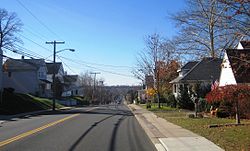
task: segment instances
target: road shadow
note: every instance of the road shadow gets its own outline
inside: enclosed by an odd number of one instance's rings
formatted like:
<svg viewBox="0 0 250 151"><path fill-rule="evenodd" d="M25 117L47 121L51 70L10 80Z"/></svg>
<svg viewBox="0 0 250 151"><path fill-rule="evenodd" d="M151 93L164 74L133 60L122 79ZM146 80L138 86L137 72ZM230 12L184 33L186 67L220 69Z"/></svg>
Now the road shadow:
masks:
<svg viewBox="0 0 250 151"><path fill-rule="evenodd" d="M84 138L84 136L85 138L87 134L95 127L99 124L112 117L116 115L112 115L110 116L109 116L100 120L101 121L96 122L89 127L77 140L70 148L69 151L74 151L76 148Z"/></svg>
<svg viewBox="0 0 250 151"><path fill-rule="evenodd" d="M100 109L96 109L95 111L91 111L83 114L106 114L111 116L106 117L91 125L77 140L70 148L69 151L74 151L80 143L89 133L92 130L97 126L103 122L115 116L121 116L118 120L114 125L114 127L112 133L109 150L112 151L116 150L115 149L115 145L116 137L119 126L124 119L130 116L135 116L129 111L128 111L121 109L112 110L108 108L107 109L102 109L104 108Z"/></svg>
<svg viewBox="0 0 250 151"><path fill-rule="evenodd" d="M114 108L109 107L111 106L105 105L107 106L92 106L95 107L100 107L90 111L84 110L84 108L78 109L78 108L70 110L64 110L48 111L44 111L37 113L24 113L19 115L3 116L0 115L0 120L2 120L6 122L11 122L20 120L25 119L30 119L36 117L47 115L59 115L76 114L95 114L112 115L119 115L134 116L132 112L126 109L119 108L118 106Z"/></svg>
<svg viewBox="0 0 250 151"><path fill-rule="evenodd" d="M116 143L116 138L119 127L122 121L126 118L128 117L126 116L122 116L122 117L118 119L118 121L114 124L114 128L112 134L110 143L109 147L109 151L115 151Z"/></svg>

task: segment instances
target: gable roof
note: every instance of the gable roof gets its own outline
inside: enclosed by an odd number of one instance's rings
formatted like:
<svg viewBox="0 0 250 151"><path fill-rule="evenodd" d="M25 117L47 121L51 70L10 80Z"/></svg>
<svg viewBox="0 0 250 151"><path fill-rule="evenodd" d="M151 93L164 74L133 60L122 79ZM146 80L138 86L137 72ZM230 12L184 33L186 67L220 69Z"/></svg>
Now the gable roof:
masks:
<svg viewBox="0 0 250 151"><path fill-rule="evenodd" d="M219 79L220 75L220 74L222 59L218 58L203 58L201 61L195 64L195 62L191 63L193 66L190 71L186 73L183 77L178 76L177 78L170 82L171 83L185 82L192 81L213 81ZM189 64L188 62L187 64Z"/></svg>
<svg viewBox="0 0 250 151"><path fill-rule="evenodd" d="M186 70L189 70L193 68L198 62L199 61L191 61L187 63L180 69L184 70L182 69Z"/></svg>
<svg viewBox="0 0 250 151"><path fill-rule="evenodd" d="M48 70L48 74L53 74L55 69L55 74L59 74L58 73L62 65L62 62L56 62L54 66L54 63L46 63L47 68Z"/></svg>
<svg viewBox="0 0 250 151"><path fill-rule="evenodd" d="M250 41L240 41L241 44L244 49L250 49Z"/></svg>
<svg viewBox="0 0 250 151"><path fill-rule="evenodd" d="M34 70L38 70L41 66L45 66L45 62L44 59L7 59L4 64L3 67L5 71L22 71L26 70L24 71L30 70L28 71Z"/></svg>
<svg viewBox="0 0 250 151"><path fill-rule="evenodd" d="M228 56L229 61L235 77L236 82L239 83L250 83L250 49L240 49L242 50L236 49L226 49L226 52Z"/></svg>
<svg viewBox="0 0 250 151"><path fill-rule="evenodd" d="M65 83L69 83L76 82L78 78L78 75L65 75L63 76L64 80Z"/></svg>

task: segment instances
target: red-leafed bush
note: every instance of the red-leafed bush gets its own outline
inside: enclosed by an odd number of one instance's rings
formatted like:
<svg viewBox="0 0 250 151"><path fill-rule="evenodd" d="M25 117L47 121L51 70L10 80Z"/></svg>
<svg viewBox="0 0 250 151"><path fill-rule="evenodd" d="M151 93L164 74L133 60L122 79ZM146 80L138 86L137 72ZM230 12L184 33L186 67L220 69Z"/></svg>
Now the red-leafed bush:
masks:
<svg viewBox="0 0 250 151"><path fill-rule="evenodd" d="M244 85L228 85L226 86L217 88L210 92L206 95L206 100L210 103L217 103L215 102L222 104L228 103L232 104L233 108L235 108L235 112L236 114L238 110L240 115L240 116L246 118L250 118L250 86Z"/></svg>

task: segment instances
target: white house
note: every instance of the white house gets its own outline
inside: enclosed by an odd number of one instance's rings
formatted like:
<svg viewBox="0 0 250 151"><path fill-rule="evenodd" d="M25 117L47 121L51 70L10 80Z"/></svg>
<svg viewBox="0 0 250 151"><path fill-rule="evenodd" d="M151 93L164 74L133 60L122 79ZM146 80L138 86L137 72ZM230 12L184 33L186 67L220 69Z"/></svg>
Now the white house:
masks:
<svg viewBox="0 0 250 151"><path fill-rule="evenodd" d="M54 71L55 73L55 77L59 79L61 83L64 83L64 78L63 80L64 73L64 69L62 63L63 62L56 62L55 64L53 63L46 63L47 68L48 70L47 74L47 78L52 80L53 76Z"/></svg>
<svg viewBox="0 0 250 151"><path fill-rule="evenodd" d="M64 70L62 62L56 62L55 64L53 63L46 63L47 71L48 69L47 75L47 79L51 80L52 81L53 81L53 73L55 73L55 81L57 81L61 84L57 85L56 86L60 92L57 93L62 93L63 91L63 87L60 87L64 84L64 80L63 77L65 73ZM51 94L53 94L51 90L50 97L54 96ZM51 87L52 90L52 84L53 84L52 82L50 88ZM62 94L57 94L60 95Z"/></svg>
<svg viewBox="0 0 250 151"><path fill-rule="evenodd" d="M29 93L34 95L43 96L45 96L44 97L48 95L47 93L50 89L49 85L50 85L51 81L47 80L47 68L44 60L42 59L27 59L21 58L23 59L7 59L4 64L3 85L4 88L12 88L16 91L14 92L23 93Z"/></svg>
<svg viewBox="0 0 250 151"><path fill-rule="evenodd" d="M63 96L83 96L83 88L80 84L79 76L77 75L65 75L63 76L64 80L64 91L62 95Z"/></svg>
<svg viewBox="0 0 250 151"><path fill-rule="evenodd" d="M220 77L219 84L220 88L221 86L230 85L236 85L236 81L234 75L229 59L227 54L225 51L222 64L221 68L221 72Z"/></svg>
<svg viewBox="0 0 250 151"><path fill-rule="evenodd" d="M224 52L223 62L221 67L221 71L219 83L219 86L231 85L242 84L250 84L250 41L241 41L238 45L236 49L226 49L225 54Z"/></svg>

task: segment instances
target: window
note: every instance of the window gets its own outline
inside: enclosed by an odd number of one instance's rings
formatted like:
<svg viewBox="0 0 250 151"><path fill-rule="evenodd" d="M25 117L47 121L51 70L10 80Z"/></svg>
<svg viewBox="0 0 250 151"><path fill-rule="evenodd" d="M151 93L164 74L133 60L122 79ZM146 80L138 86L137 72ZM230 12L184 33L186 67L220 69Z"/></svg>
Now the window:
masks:
<svg viewBox="0 0 250 151"><path fill-rule="evenodd" d="M8 77L11 77L11 72L8 72Z"/></svg>
<svg viewBox="0 0 250 151"><path fill-rule="evenodd" d="M177 85L176 84L172 85L174 86L174 93L178 92L177 91Z"/></svg>
<svg viewBox="0 0 250 151"><path fill-rule="evenodd" d="M45 77L44 72L38 72L38 77L40 78L44 78Z"/></svg>

